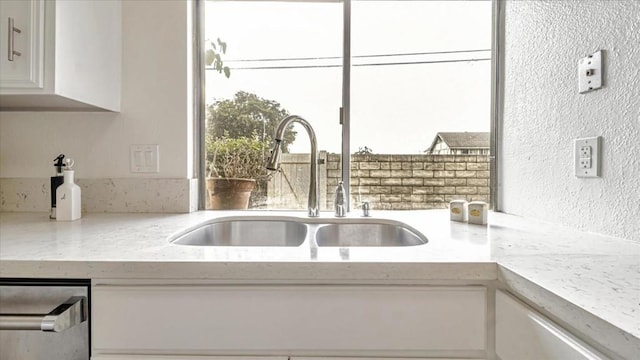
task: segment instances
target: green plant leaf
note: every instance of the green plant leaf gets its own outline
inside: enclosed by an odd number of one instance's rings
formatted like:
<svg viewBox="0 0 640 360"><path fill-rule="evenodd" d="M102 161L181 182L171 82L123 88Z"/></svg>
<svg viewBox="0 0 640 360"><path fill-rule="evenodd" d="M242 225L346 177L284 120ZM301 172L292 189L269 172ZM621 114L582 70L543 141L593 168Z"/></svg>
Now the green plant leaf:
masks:
<svg viewBox="0 0 640 360"><path fill-rule="evenodd" d="M217 38L217 41L220 47L222 53L225 54L227 49L227 43L220 40L220 38Z"/></svg>
<svg viewBox="0 0 640 360"><path fill-rule="evenodd" d="M241 178L260 179L269 176L265 166L265 154L268 148L268 144L260 140L255 136L249 137L230 138L230 137L214 138L207 133L206 142L206 148L211 160L209 176L232 178Z"/></svg>
<svg viewBox="0 0 640 360"><path fill-rule="evenodd" d="M210 49L209 49L205 51L205 63L207 66L211 66L213 63L215 59L215 55L216 55L214 51Z"/></svg>

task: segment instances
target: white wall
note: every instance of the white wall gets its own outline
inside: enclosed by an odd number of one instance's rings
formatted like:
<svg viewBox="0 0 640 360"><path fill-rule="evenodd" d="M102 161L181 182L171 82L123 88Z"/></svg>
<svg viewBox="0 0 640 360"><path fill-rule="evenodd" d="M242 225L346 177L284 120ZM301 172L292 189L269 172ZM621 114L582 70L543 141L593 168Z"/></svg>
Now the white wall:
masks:
<svg viewBox="0 0 640 360"><path fill-rule="evenodd" d="M122 7L123 44L122 53L122 104L120 113L0 112L0 178L46 178L53 174L52 160L61 152L75 159L76 177L81 179L154 177L159 178L190 178L192 173L190 144L192 135L189 123L191 115L188 51L191 47L188 20L189 3L185 0L163 1L124 1ZM160 174L134 174L129 172L129 144L160 144Z"/></svg>
<svg viewBox="0 0 640 360"><path fill-rule="evenodd" d="M580 1L537 0L533 1L510 1L506 3L505 97L502 166L502 209L508 213L543 219L588 231L622 237L640 241L640 61L640 2L635 0L619 1L606 0ZM603 137L602 179L578 179L573 174L573 138L598 135ZM587 94L577 94L577 60L598 49L604 49L604 88Z"/></svg>

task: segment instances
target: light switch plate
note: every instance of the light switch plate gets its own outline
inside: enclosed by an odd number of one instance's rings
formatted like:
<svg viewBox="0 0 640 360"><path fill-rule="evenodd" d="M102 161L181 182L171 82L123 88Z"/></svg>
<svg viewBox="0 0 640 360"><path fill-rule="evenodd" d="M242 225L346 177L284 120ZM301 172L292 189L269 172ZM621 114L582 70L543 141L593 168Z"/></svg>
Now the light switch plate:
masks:
<svg viewBox="0 0 640 360"><path fill-rule="evenodd" d="M133 173L159 173L159 145L155 144L130 145L130 171Z"/></svg>
<svg viewBox="0 0 640 360"><path fill-rule="evenodd" d="M596 137L582 138L574 140L574 160L575 176L583 178L594 177L601 177L601 136Z"/></svg>
<svg viewBox="0 0 640 360"><path fill-rule="evenodd" d="M602 77L603 73L602 68L602 51L598 49L598 51L579 60L578 67L579 89L579 93L584 93L599 89L602 87Z"/></svg>

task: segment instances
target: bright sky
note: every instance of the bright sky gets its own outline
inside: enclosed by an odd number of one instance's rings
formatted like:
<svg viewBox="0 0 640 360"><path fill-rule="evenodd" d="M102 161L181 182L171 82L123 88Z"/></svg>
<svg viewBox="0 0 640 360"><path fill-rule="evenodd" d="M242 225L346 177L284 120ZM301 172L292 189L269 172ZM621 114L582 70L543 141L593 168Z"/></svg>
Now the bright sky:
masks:
<svg viewBox="0 0 640 360"><path fill-rule="evenodd" d="M424 53L491 49L491 1L352 1L352 8L351 131L352 152L365 145L378 153L419 153L425 150L439 131L489 131L490 91L490 61L438 62L465 59L489 59L490 51L429 54ZM316 131L319 149L340 153L341 133L338 116L342 97L342 71L340 67L289 68L293 66L321 66L340 65L342 61L342 3L222 1L208 1L206 9L206 39L219 38L228 43L225 64L233 68L229 79L213 71L207 71L207 101L230 98L239 90L256 93L260 97L277 101L292 114L300 115L310 122ZM298 138L291 148L293 152L309 152L307 135L300 127ZM293 58L315 58L310 60L254 61L232 61L255 59L288 59ZM248 67L288 67L284 69L237 69ZM362 57L357 56L382 54L392 56ZM404 63L395 65L371 65L382 63ZM332 59L316 59L320 57L336 57Z"/></svg>

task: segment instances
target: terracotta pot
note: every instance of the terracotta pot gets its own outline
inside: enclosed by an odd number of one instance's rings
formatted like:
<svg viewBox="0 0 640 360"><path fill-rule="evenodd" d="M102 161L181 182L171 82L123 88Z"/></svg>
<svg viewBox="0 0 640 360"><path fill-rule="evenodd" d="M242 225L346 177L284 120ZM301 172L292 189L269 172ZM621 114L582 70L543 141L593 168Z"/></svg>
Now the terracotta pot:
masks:
<svg viewBox="0 0 640 360"><path fill-rule="evenodd" d="M210 208L214 210L223 210L244 209L248 209L249 199L252 191L256 186L256 181L252 179L230 178L207 178L207 194L209 201Z"/></svg>

